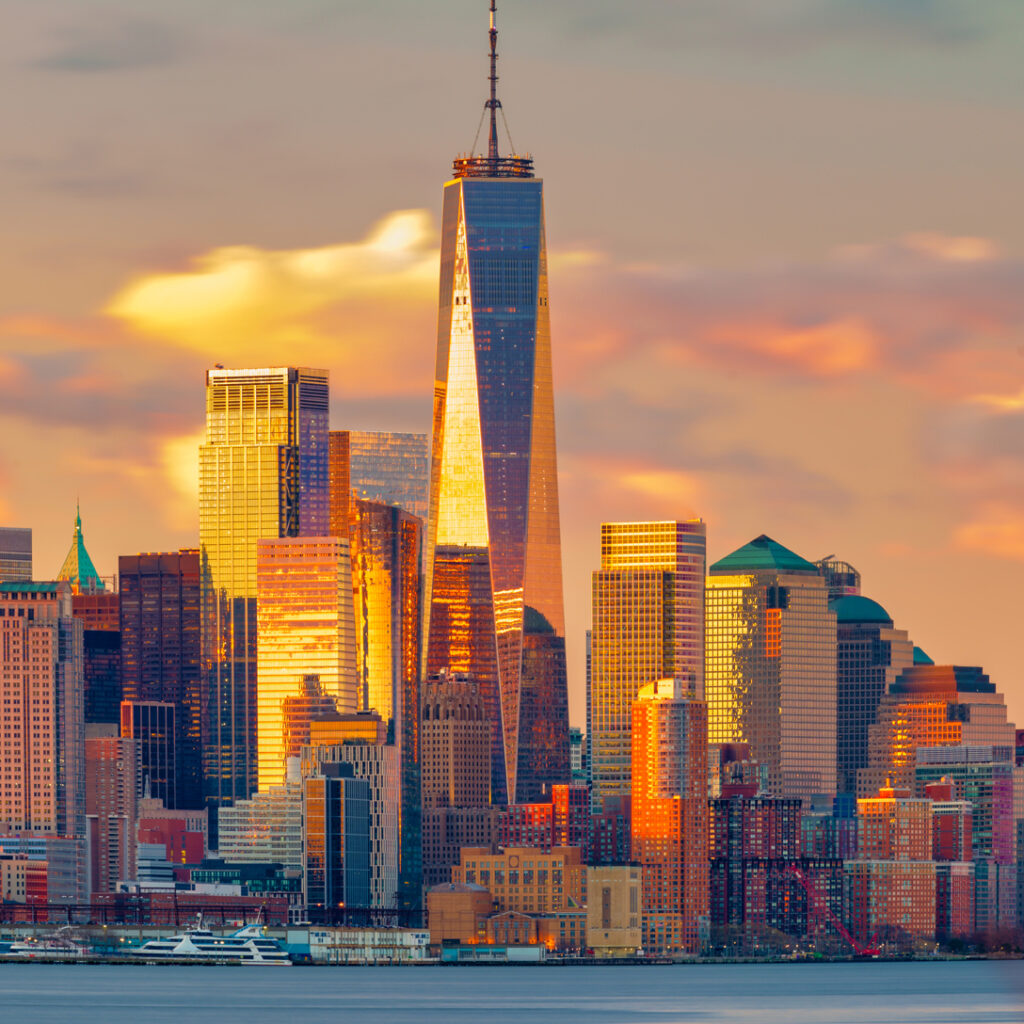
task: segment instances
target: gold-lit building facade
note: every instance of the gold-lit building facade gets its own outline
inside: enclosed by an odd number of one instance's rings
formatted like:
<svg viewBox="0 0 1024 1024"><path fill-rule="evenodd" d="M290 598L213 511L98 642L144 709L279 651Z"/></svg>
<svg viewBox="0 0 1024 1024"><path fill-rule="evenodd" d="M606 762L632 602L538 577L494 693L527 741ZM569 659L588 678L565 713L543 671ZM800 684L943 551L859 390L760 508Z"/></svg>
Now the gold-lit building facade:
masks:
<svg viewBox="0 0 1024 1024"><path fill-rule="evenodd" d="M709 738L711 743L743 743L749 746L750 759L767 768L768 796L807 800L813 796L836 794L836 615L828 608L828 588L817 567L765 535L710 566L706 584L706 650L705 693L709 711Z"/></svg>
<svg viewBox="0 0 1024 1024"><path fill-rule="evenodd" d="M979 667L916 664L903 670L878 705L875 721L868 729L867 764L857 774L857 796L868 798L884 786L914 788L918 747L993 746L1015 748L1015 726L1008 721L1004 697Z"/></svg>
<svg viewBox="0 0 1024 1024"><path fill-rule="evenodd" d="M499 157L495 137L488 157L456 159L453 179L445 185L441 237L441 265L427 541L427 671L469 672L476 678L493 723L492 788L496 803L530 799L551 783L568 781L568 726L561 557L547 272L542 184L527 157ZM535 684L550 691L538 701L557 726L551 734L523 727L522 695L525 636L541 630L543 657L534 661L545 677Z"/></svg>
<svg viewBox="0 0 1024 1024"><path fill-rule="evenodd" d="M422 550L422 520L399 507L353 497L349 529L357 639L357 658L360 708L375 711L386 721L393 722L396 735L401 731L401 721L411 715L414 724L418 711L417 686L420 668L420 573Z"/></svg>
<svg viewBox="0 0 1024 1024"><path fill-rule="evenodd" d="M707 706L689 696L689 680L662 679L641 688L632 711L632 765L631 832L632 860L641 866L643 949L653 953L698 952L709 931L710 910Z"/></svg>
<svg viewBox="0 0 1024 1024"><path fill-rule="evenodd" d="M704 585L706 562L706 526L701 520L601 524L601 568L593 574L593 605L588 664L588 748L593 800L596 810L607 797L629 797L631 773L631 708L641 688L662 677L685 680L691 696L701 700L704 690Z"/></svg>
<svg viewBox="0 0 1024 1024"><path fill-rule="evenodd" d="M348 541L337 537L301 537L265 539L257 542L258 691L257 704L257 753L258 787L261 792L284 783L286 770L289 739L294 730L287 702L308 697L313 677L318 685L317 698L332 698L339 712L355 712L357 705L356 639L351 594L351 566Z"/></svg>
<svg viewBox="0 0 1024 1024"><path fill-rule="evenodd" d="M409 509L424 510L427 484L425 435L348 431L330 432L330 518L332 535L349 538L351 555L358 683L358 707L381 715L389 740L399 746L401 767L402 904L419 906L421 885L420 852L420 767L419 712L420 704L423 520Z"/></svg>
<svg viewBox="0 0 1024 1024"><path fill-rule="evenodd" d="M257 657L256 645L257 541L264 539L299 536L320 537L329 534L328 447L328 373L324 370L280 367L236 370L216 369L206 372L206 442L200 446L200 559L202 578L202 706L204 790L207 803L214 806L247 797L256 789Z"/></svg>

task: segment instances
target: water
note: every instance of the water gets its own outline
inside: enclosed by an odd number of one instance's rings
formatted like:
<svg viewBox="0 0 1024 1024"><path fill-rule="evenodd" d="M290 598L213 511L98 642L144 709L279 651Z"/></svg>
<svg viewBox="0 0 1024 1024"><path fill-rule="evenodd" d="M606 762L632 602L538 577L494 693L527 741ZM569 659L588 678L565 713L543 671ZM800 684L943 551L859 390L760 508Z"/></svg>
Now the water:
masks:
<svg viewBox="0 0 1024 1024"><path fill-rule="evenodd" d="M460 966L340 968L150 967L0 964L0 1020L36 1024L270 1024L363 1024L694 1024L999 1024L1024 1021L1024 961L1000 962L656 966L531 967Z"/></svg>

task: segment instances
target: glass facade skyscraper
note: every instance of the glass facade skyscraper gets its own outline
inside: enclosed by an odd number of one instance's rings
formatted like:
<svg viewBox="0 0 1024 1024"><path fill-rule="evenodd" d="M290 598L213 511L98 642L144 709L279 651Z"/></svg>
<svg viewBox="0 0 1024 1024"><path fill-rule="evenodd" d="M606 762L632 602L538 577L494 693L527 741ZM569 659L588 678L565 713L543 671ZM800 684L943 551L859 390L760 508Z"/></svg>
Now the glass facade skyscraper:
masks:
<svg viewBox="0 0 1024 1024"><path fill-rule="evenodd" d="M498 102L491 90L492 129L488 156L459 158L444 191L438 331L430 482L427 557L428 671L470 672L475 678L493 723L492 787L496 803L527 799L547 783L568 781L568 760L563 603L543 197L543 186L527 156L498 157L495 118ZM543 635L542 703L566 723L559 736L541 736L521 725L525 637Z"/></svg>
<svg viewBox="0 0 1024 1024"><path fill-rule="evenodd" d="M126 702L164 702L175 708L175 780L170 795L163 795L169 808L198 808L202 807L201 724L200 561L197 549L121 556L119 560L122 692Z"/></svg>
<svg viewBox="0 0 1024 1024"><path fill-rule="evenodd" d="M641 688L663 677L684 680L691 698L702 699L704 690L704 584L706 561L706 526L701 520L601 524L601 568L593 574L593 617L588 660L588 749L595 810L609 797L629 797L631 773L631 709Z"/></svg>
<svg viewBox="0 0 1024 1024"><path fill-rule="evenodd" d="M350 478L350 486L354 497L373 501L399 505L408 512L425 520L427 516L428 494L428 439L427 434L366 431L344 431L348 435Z"/></svg>
<svg viewBox="0 0 1024 1024"><path fill-rule="evenodd" d="M709 710L709 742L749 744L750 759L767 767L769 796L808 800L815 795L835 795L836 785L836 615L827 607L828 587L817 566L764 535L710 566L706 584L706 649L705 692Z"/></svg>
<svg viewBox="0 0 1024 1024"><path fill-rule="evenodd" d="M318 698L332 698L338 712L353 713L357 705L356 641L352 598L351 565L348 541L339 537L301 537L260 540L257 546L258 689L257 706L257 755L258 785L261 792L284 783L291 736L295 731L289 704L301 697L308 707L307 693L315 682Z"/></svg>
<svg viewBox="0 0 1024 1024"><path fill-rule="evenodd" d="M868 764L868 730L875 720L878 707L889 686L903 669L913 665L913 645L905 631L894 629L892 621L885 609L872 600L859 595L847 595L831 601L829 607L837 615L837 703L836 708L837 792L849 794L857 794L857 773Z"/></svg>
<svg viewBox="0 0 1024 1024"><path fill-rule="evenodd" d="M259 539L300 536L326 536L329 532L328 452L328 374L324 369L276 368L207 371L207 439L200 449L200 551L202 586L203 690L202 705L204 789L207 803L214 806L249 796L256 788L256 548Z"/></svg>

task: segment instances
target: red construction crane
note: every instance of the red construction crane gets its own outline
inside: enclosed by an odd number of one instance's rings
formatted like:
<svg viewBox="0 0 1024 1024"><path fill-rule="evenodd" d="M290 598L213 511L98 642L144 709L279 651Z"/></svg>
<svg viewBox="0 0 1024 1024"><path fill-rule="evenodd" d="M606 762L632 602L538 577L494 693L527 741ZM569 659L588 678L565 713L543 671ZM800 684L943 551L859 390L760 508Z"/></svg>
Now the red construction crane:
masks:
<svg viewBox="0 0 1024 1024"><path fill-rule="evenodd" d="M802 869L796 866L792 866L788 869L795 876L806 892L809 902L813 904L816 910L828 920L843 939L848 943L858 956L871 957L876 957L880 955L880 950L876 947L863 945L854 937L837 916L833 913L826 900L818 891Z"/></svg>

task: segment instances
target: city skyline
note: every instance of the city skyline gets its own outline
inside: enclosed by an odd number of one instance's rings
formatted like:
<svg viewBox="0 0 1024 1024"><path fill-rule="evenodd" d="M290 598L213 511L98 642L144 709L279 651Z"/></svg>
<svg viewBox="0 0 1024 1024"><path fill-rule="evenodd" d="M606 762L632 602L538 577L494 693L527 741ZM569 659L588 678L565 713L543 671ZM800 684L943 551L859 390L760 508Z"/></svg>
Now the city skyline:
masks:
<svg viewBox="0 0 1024 1024"><path fill-rule="evenodd" d="M940 663L983 665L1021 718L1020 656L1014 643L1015 580L1024 546L1019 519L1020 260L1024 231L1009 180L1020 155L1010 58L1024 22L1008 4L962 15L937 5L844 17L808 0L802 28L791 14L759 12L746 32L724 14L623 13L525 10L505 18L503 86L515 138L542 159L549 188L555 389L560 436L572 721L582 722L583 638L600 521L702 516L712 561L762 531L813 559L833 552L862 571L865 590ZM37 140L31 119L14 132L8 178L16 216L0 260L11 269L11 297L0 306L0 422L11 441L0 454L0 521L34 528L36 577L55 575L64 552L73 499L80 491L91 550L104 576L120 554L195 545L193 450L201 427L200 372L220 361L233 367L276 364L266 349L293 337L295 365L326 365L337 387L333 426L427 431L438 230L435 184L478 113L483 61L478 7L448 5L428 18L397 5L427 37L409 75L424 75L422 98L390 85L370 123L351 105L303 116L295 162L245 174L225 202L221 182L240 168L211 140L217 125L236 125L241 153L265 153L268 141L251 120L262 85L240 101L218 90L206 120L189 128L172 95L190 69L212 77L254 73L255 57L278 30L282 61L308 53L311 76L370 75L366 61L341 69L339 25L363 43L383 40L375 13L348 22L308 3L286 16L255 8L246 24L225 13L205 29L191 9L118 15L69 41L63 32L81 25L69 4L24 13L8 73L41 118L71 89L95 103L96 141L55 117ZM210 185L173 160L120 94L152 97L214 174ZM574 73L593 90L569 145L552 100ZM354 151L379 154L380 175L324 146L323 130L342 116ZM669 43L688 33L706 52L689 51L685 73L653 37L656 28ZM400 147L376 126L422 102ZM615 187L639 157L649 176L642 195ZM655 124L675 112L674 96L689 128L670 144ZM213 68L209 50L218 32L238 42ZM277 105L266 116L276 134L286 130ZM370 322L370 308L385 299L390 316ZM597 73L613 48L616 79ZM870 84L855 57L872 51ZM244 281L243 295L221 289L227 280Z"/></svg>

